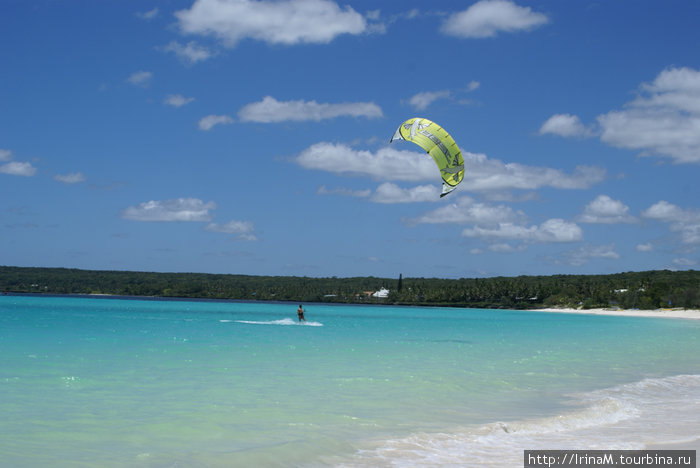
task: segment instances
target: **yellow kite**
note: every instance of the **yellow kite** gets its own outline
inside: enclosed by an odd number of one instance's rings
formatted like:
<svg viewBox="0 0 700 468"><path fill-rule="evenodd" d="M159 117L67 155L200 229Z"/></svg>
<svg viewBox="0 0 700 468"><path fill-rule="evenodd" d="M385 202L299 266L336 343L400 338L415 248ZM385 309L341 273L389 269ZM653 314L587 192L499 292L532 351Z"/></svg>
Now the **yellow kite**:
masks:
<svg viewBox="0 0 700 468"><path fill-rule="evenodd" d="M412 118L401 124L390 141L399 140L411 141L424 149L433 159L440 170L443 182L442 197L453 191L463 178L465 170L463 157L459 148L453 138L441 127L428 119L420 118Z"/></svg>

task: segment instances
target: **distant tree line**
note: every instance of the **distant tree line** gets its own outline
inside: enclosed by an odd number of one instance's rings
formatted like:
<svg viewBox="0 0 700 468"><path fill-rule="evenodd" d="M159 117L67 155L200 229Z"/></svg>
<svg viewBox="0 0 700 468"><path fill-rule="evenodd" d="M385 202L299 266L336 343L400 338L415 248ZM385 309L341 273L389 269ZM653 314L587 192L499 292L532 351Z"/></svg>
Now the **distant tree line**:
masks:
<svg viewBox="0 0 700 468"><path fill-rule="evenodd" d="M438 305L483 308L523 309L549 307L573 307L592 308L616 306L623 308L653 309L671 307L700 309L700 271L670 271L666 270L622 273L603 275L561 275L450 279L428 278L381 278L377 277L323 278L283 276L257 276L218 274L83 270L58 268L35 268L0 266L0 293L95 294L191 298L310 302L373 303L412 305ZM391 291L386 299L371 296L381 288Z"/></svg>

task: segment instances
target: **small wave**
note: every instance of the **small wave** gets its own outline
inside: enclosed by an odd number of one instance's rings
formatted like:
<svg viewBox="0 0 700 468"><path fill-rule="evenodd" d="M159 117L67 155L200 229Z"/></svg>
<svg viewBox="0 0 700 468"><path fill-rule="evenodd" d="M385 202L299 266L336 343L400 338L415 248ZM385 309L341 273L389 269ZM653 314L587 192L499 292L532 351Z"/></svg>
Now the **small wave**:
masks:
<svg viewBox="0 0 700 468"><path fill-rule="evenodd" d="M700 375L681 375L667 378L651 379L572 396L583 406L579 409L546 418L493 423L471 427L456 428L448 433L417 433L405 438L378 441L374 448L358 452L349 464L342 464L338 466L366 467L375 466L433 466L508 467L522 466L522 454L524 449L548 449L554 447L590 449L642 449L700 437L700 423L697 416L700 405Z"/></svg>
<svg viewBox="0 0 700 468"><path fill-rule="evenodd" d="M236 320L219 320L224 323L231 322L258 325L270 325L293 326L307 326L320 327L324 325L319 322L302 322L296 321L290 318L286 318L284 319L268 321L258 321Z"/></svg>

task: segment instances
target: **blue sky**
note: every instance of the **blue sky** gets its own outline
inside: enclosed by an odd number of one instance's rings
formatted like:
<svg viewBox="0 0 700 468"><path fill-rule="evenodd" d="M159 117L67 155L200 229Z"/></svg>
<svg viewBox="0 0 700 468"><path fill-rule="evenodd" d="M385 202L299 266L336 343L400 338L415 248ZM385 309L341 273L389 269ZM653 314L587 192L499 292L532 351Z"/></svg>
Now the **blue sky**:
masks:
<svg viewBox="0 0 700 468"><path fill-rule="evenodd" d="M418 1L386 2L311 0L269 0L59 1L8 0L0 8L0 264L101 269L308 276L467 277L532 274L596 274L654 269L698 269L700 258L700 2L685 1ZM454 192L440 199L440 176L431 159L410 142L388 142L399 124L410 117L426 117L444 126L460 145L466 164L466 178Z"/></svg>

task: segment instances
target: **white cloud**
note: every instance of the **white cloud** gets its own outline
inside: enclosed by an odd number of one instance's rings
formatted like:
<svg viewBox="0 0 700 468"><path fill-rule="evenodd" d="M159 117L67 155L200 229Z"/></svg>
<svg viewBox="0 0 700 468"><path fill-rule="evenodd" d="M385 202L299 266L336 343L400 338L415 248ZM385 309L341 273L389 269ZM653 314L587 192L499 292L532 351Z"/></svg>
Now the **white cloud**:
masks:
<svg viewBox="0 0 700 468"><path fill-rule="evenodd" d="M656 203L643 212L643 216L652 219L663 221L682 221L685 216L684 210L677 206L663 200Z"/></svg>
<svg viewBox="0 0 700 468"><path fill-rule="evenodd" d="M181 31L186 34L212 35L220 40L228 47L235 47L239 41L249 38L266 42L272 44L329 43L339 35L346 34L360 34L366 32L367 26L365 18L348 6L341 9L335 2L328 0L283 0L279 1L259 0L196 0L191 8L175 12Z"/></svg>
<svg viewBox="0 0 700 468"><path fill-rule="evenodd" d="M700 222L696 218L695 222L689 222L672 225L670 228L673 232L678 232L681 238L681 242L688 245L700 245Z"/></svg>
<svg viewBox="0 0 700 468"><path fill-rule="evenodd" d="M83 182L87 179L85 177L80 171L75 173L71 173L63 175L58 174L53 177L57 181L68 184L73 184Z"/></svg>
<svg viewBox="0 0 700 468"><path fill-rule="evenodd" d="M443 91L425 92L421 92L414 95L409 99L409 104L417 110L422 111L426 109L434 102L440 99L445 99L450 97L450 90L441 90Z"/></svg>
<svg viewBox="0 0 700 468"><path fill-rule="evenodd" d="M641 215L647 218L668 223L670 231L678 233L681 243L687 245L700 245L700 211L696 210L685 210L673 204L663 201L659 201L643 212Z"/></svg>
<svg viewBox="0 0 700 468"><path fill-rule="evenodd" d="M5 149L0 149L0 162L5 162L5 164L0 164L0 174L12 175L30 177L35 175L37 170L31 163L12 161L13 158L12 151Z"/></svg>
<svg viewBox="0 0 700 468"><path fill-rule="evenodd" d="M32 163L25 162L21 162L11 161L4 164L0 165L0 173L4 174L29 177L35 175L37 169L30 164Z"/></svg>
<svg viewBox="0 0 700 468"><path fill-rule="evenodd" d="M365 176L380 180L409 181L440 180L439 170L432 159L428 156L409 151L400 151L390 147L385 147L374 153L370 151L356 150L346 145L323 142L313 145L302 152L295 160L303 168L321 170L338 174Z"/></svg>
<svg viewBox="0 0 700 468"><path fill-rule="evenodd" d="M216 204L212 202L205 203L198 199L194 198L179 198L161 201L151 201L140 203L139 205L126 208L122 213L122 218L136 221L157 222L203 222L210 221L211 217L209 211L216 208Z"/></svg>
<svg viewBox="0 0 700 468"><path fill-rule="evenodd" d="M473 92L480 87L480 83L477 81L472 81L467 84L465 88L460 89L455 92L449 90L425 91L417 93L409 99L408 104L418 111L424 111L434 103L439 100L448 100L455 101L461 104L470 104L469 100L460 97L461 94Z"/></svg>
<svg viewBox="0 0 700 468"><path fill-rule="evenodd" d="M683 268L693 267L698 264L695 260L684 258L677 258L673 260L673 264L676 266Z"/></svg>
<svg viewBox="0 0 700 468"><path fill-rule="evenodd" d="M528 7L522 7L509 0L483 0L471 5L468 9L451 15L442 26L442 32L449 35L466 38L480 38L493 37L502 32L528 31L545 24L549 21L546 15L534 12Z"/></svg>
<svg viewBox="0 0 700 468"><path fill-rule="evenodd" d="M313 145L302 152L295 160L301 167L326 171L333 173L368 177L386 181L435 181L439 187L440 174L433 160L425 154L395 149L398 145L384 147L374 152L363 150L356 150L344 144L322 142ZM484 154L463 153L466 169L465 177L460 186L473 191L490 191L514 189L529 190L545 187L564 189L583 189L601 181L605 176L605 169L587 166L579 166L571 174L555 169L517 164L513 163L505 164L497 160L488 159Z"/></svg>
<svg viewBox="0 0 700 468"><path fill-rule="evenodd" d="M512 223L523 223L526 219L526 215L521 211L515 211L511 208L505 205L495 205L478 202L470 197L461 197L450 203L442 206L432 211L413 219L407 220L410 224L471 224L485 226L497 226L501 224ZM433 197L437 197L439 191L436 187Z"/></svg>
<svg viewBox="0 0 700 468"><path fill-rule="evenodd" d="M474 191L487 191L509 189L531 190L544 187L550 187L562 189L584 189L603 180L606 173L603 168L588 166L577 166L573 173L569 174L557 169L533 166L528 166L516 163L504 163L496 159L489 159L483 154L463 152L466 170L464 181L460 184Z"/></svg>
<svg viewBox="0 0 700 468"><path fill-rule="evenodd" d="M229 116L225 115L214 115L212 114L200 119L198 125L201 130L207 131L211 130L214 126L219 125L226 125L231 124L235 121Z"/></svg>
<svg viewBox="0 0 700 468"><path fill-rule="evenodd" d="M493 243L488 246L487 249L493 252L502 253L511 253L524 251L527 247L524 245L514 246L510 244L506 243Z"/></svg>
<svg viewBox="0 0 700 468"><path fill-rule="evenodd" d="M583 213L577 220L584 223L603 224L630 223L636 222L635 218L629 214L629 207L618 200L614 200L610 197L606 195L600 195L586 206Z"/></svg>
<svg viewBox="0 0 700 468"><path fill-rule="evenodd" d="M182 61L187 64L194 64L209 59L217 54L206 47L199 45L195 42L191 41L184 45L176 41L172 41L166 46L161 49L164 51L173 53Z"/></svg>
<svg viewBox="0 0 700 468"><path fill-rule="evenodd" d="M524 225L512 223L500 223L495 227L488 227L476 226L462 231L462 236L466 237L479 238L486 240L530 240L534 239L537 230L537 226L532 226L528 227Z"/></svg>
<svg viewBox="0 0 700 468"><path fill-rule="evenodd" d="M432 202L439 200L441 191L437 186L427 186L423 185L410 188L403 188L388 182L379 185L373 193L371 189L357 190L353 190L342 187L329 189L324 185L317 190L317 194L322 195L338 195L347 197L364 198L376 203L392 204L397 203Z"/></svg>
<svg viewBox="0 0 700 468"><path fill-rule="evenodd" d="M150 84L153 76L152 72L144 71L133 72L126 80L129 83L137 86L146 87Z"/></svg>
<svg viewBox="0 0 700 468"><path fill-rule="evenodd" d="M257 240L254 231L254 226L252 222L248 221L240 221L232 220L225 224L211 223L206 226L204 230L229 234L234 234L239 240L253 241Z"/></svg>
<svg viewBox="0 0 700 468"><path fill-rule="evenodd" d="M640 252L649 252L653 251L653 245L650 243L646 243L644 244L639 244L636 246L636 250Z"/></svg>
<svg viewBox="0 0 700 468"><path fill-rule="evenodd" d="M431 202L438 201L441 191L437 186L429 186L423 185L414 187L407 189L402 188L392 183L387 182L380 185L370 199L372 202L389 204L398 203Z"/></svg>
<svg viewBox="0 0 700 468"><path fill-rule="evenodd" d="M171 106L179 108L189 103L193 102L196 98L188 98L178 94L174 95L169 95L165 98L164 103Z"/></svg>
<svg viewBox="0 0 700 468"><path fill-rule="evenodd" d="M581 240L584 237L581 229L578 225L557 218L547 220L538 227L538 231L536 236L536 240L542 242L572 242Z"/></svg>
<svg viewBox="0 0 700 468"><path fill-rule="evenodd" d="M277 101L274 97L266 96L262 101L249 104L243 107L238 114L242 121L269 123L289 121L319 121L344 116L374 118L382 117L382 111L380 107L371 102L345 103L333 104L299 100L295 101Z"/></svg>
<svg viewBox="0 0 700 468"><path fill-rule="evenodd" d="M555 114L546 121L541 127L539 131L540 135L551 134L564 137L585 137L591 135L591 132L583 125L578 116L569 114Z"/></svg>
<svg viewBox="0 0 700 468"><path fill-rule="evenodd" d="M552 243L573 242L580 241L583 237L583 232L579 226L561 219L555 218L544 222L539 226L534 225L529 227L524 225L512 223L499 223L497 227L485 227L477 226L465 229L461 234L465 237L472 237L481 238L487 240L519 240L536 243Z"/></svg>
<svg viewBox="0 0 700 468"><path fill-rule="evenodd" d="M580 266L586 264L592 259L602 259L615 260L620 258L620 256L615 250L614 245L593 246L585 246L569 251L562 253L560 257L563 261L559 263L565 263L574 266Z"/></svg>
<svg viewBox="0 0 700 468"><path fill-rule="evenodd" d="M137 11L136 16L142 19L149 21L153 19L158 16L159 11L160 10L156 7L151 10L144 12L138 12Z"/></svg>
<svg viewBox="0 0 700 468"><path fill-rule="evenodd" d="M640 85L640 95L634 100L628 103L623 110L612 111L599 116L597 120L602 130L601 140L613 146L641 151L645 153L653 153L670 158L676 163L700 163L700 71L687 68L670 68L661 72L652 83Z"/></svg>
<svg viewBox="0 0 700 468"><path fill-rule="evenodd" d="M527 216L521 210L516 211L505 205L496 205L479 202L469 197L461 197L451 203L438 208L413 219L405 220L410 224L472 224L461 232L463 237L478 238L490 243L489 250L501 252L511 252L524 249L526 245L512 246L503 241L521 241L526 244L531 243L560 243L580 241L583 237L583 233L580 227L574 223L556 218L547 220L539 225L527 225Z"/></svg>

